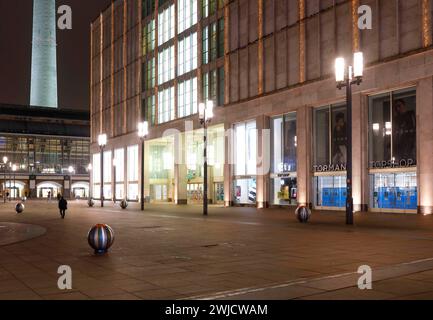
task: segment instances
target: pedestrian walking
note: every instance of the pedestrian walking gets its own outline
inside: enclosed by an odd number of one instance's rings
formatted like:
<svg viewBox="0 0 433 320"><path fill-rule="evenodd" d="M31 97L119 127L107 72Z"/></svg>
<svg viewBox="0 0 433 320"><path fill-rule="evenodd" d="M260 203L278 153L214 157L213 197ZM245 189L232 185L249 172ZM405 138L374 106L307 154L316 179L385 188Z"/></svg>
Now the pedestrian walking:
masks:
<svg viewBox="0 0 433 320"><path fill-rule="evenodd" d="M64 219L65 217L66 212L67 208L67 201L62 195L59 201L58 205L60 212L61 218Z"/></svg>

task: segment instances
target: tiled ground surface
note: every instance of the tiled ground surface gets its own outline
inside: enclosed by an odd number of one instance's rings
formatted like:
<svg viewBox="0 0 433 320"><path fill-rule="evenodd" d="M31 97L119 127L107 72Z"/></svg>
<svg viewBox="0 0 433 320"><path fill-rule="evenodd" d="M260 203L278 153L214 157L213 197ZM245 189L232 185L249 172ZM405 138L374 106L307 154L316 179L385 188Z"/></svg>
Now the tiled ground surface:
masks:
<svg viewBox="0 0 433 320"><path fill-rule="evenodd" d="M13 222L39 225L47 229L46 235L27 241L0 247L0 299L161 299L218 298L223 291L222 298L261 299L433 299L433 262L429 260L400 268L398 264L433 258L433 217L369 214L356 217L356 227L344 226L344 213L315 213L310 224L302 225L295 220L292 210L257 210L249 208L211 208L209 218L202 218L199 207L178 207L170 205L147 205L144 214L133 204L125 212L107 203L105 208L87 208L84 202L70 203L66 219L61 221L54 202L28 202L24 213L16 216L13 203L0 204L0 222ZM89 228L96 223L107 223L116 231L116 241L109 255L94 257L86 239ZM362 291L356 288L356 272L360 265L368 265L379 272L371 291ZM57 270L60 265L70 265L73 271L73 291L62 292L57 287Z"/></svg>

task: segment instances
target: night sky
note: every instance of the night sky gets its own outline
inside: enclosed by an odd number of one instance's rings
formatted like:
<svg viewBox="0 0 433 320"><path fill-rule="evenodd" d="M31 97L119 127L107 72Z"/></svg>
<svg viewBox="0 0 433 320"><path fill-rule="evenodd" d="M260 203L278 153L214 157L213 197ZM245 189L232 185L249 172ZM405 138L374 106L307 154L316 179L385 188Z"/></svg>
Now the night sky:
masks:
<svg viewBox="0 0 433 320"><path fill-rule="evenodd" d="M58 87L59 108L78 109L89 110L90 46L90 24L98 15L104 9L110 4L112 0L56 0L56 6L67 5L72 7L73 30L57 30ZM0 103L5 103L23 105L28 105L30 93L32 34L32 22L33 0L0 0Z"/></svg>

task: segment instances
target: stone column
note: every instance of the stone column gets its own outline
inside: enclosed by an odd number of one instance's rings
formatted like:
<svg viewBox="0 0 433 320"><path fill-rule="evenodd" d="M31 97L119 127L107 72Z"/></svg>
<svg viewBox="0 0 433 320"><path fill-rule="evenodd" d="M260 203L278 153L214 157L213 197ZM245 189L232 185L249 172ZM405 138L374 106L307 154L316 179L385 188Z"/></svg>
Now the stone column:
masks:
<svg viewBox="0 0 433 320"><path fill-rule="evenodd" d="M365 118L364 119L363 97L361 93L353 94L352 105L352 156L353 184L353 190L354 210L357 212L362 211L366 211L368 207L368 190L366 194L363 190L369 187L367 182L368 178L367 164L364 162L368 160L364 155L369 151L362 146L366 146L364 142L365 136L366 133L368 137L368 132L366 132L363 125ZM367 193L367 199L365 196Z"/></svg>
<svg viewBox="0 0 433 320"><path fill-rule="evenodd" d="M257 203L257 207L261 209L269 207L269 190L270 168L270 155L271 151L270 144L271 144L270 137L270 118L266 116L261 116L256 119L257 135Z"/></svg>
<svg viewBox="0 0 433 320"><path fill-rule="evenodd" d="M225 156L224 171L224 199L225 207L233 206L233 167L234 159L232 150L234 142L234 132L231 125L225 122L225 141L224 145L225 147L225 151L224 158Z"/></svg>
<svg viewBox="0 0 433 320"><path fill-rule="evenodd" d="M311 119L312 111L310 107L300 107L297 112L297 139L298 143L297 154L297 165L298 201L299 205L306 205L312 208L313 201L312 178L312 159L311 155L313 154L312 145L312 123Z"/></svg>
<svg viewBox="0 0 433 320"><path fill-rule="evenodd" d="M418 197L419 204L418 209L418 213L426 215L433 214L433 131L433 92L433 81L431 77L420 81L417 90L417 155L418 187Z"/></svg>
<svg viewBox="0 0 433 320"><path fill-rule="evenodd" d="M175 204L180 205L186 205L187 203L187 166L184 164L175 164L174 171L175 180L174 191L174 200Z"/></svg>
<svg viewBox="0 0 433 320"><path fill-rule="evenodd" d="M149 143L145 143L145 157L144 176L144 188L145 202L150 202L150 173L149 169L150 153L150 148Z"/></svg>
<svg viewBox="0 0 433 320"><path fill-rule="evenodd" d="M63 194L62 194L64 198L69 199L70 199L72 195L71 192L71 182L72 184L71 178L70 176L66 176L64 177L63 186Z"/></svg>

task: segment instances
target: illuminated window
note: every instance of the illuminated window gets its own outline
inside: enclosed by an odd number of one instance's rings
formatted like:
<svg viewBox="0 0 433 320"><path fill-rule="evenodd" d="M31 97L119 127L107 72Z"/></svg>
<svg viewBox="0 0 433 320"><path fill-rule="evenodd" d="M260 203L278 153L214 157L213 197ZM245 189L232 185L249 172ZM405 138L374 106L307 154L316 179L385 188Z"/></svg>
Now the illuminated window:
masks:
<svg viewBox="0 0 433 320"><path fill-rule="evenodd" d="M189 28L197 23L197 0L178 0L178 33L180 33Z"/></svg>
<svg viewBox="0 0 433 320"><path fill-rule="evenodd" d="M155 105L155 96L153 95L151 96L146 98L145 101L145 111L144 109L145 114L145 118L151 125L155 125L155 110L156 112Z"/></svg>
<svg viewBox="0 0 433 320"><path fill-rule="evenodd" d="M174 4L159 13L158 18L158 44L161 45L165 43L174 37L175 33L175 8Z"/></svg>
<svg viewBox="0 0 433 320"><path fill-rule="evenodd" d="M155 20L152 20L146 24L143 28L143 55L144 55L150 52L155 49Z"/></svg>
<svg viewBox="0 0 433 320"><path fill-rule="evenodd" d="M150 58L152 59L148 59L144 65L144 68L143 73L144 77L143 82L144 80L143 87L147 90L148 90L152 89L155 85L155 77L156 73L155 62L155 58Z"/></svg>
<svg viewBox="0 0 433 320"><path fill-rule="evenodd" d="M197 33L194 33L178 42L178 74L179 76L191 71L197 68Z"/></svg>
<svg viewBox="0 0 433 320"><path fill-rule="evenodd" d="M202 85L203 93L203 97L205 101L210 100L214 101L218 107L224 104L224 69L222 66L221 68L212 70L209 72L203 74Z"/></svg>
<svg viewBox="0 0 433 320"><path fill-rule="evenodd" d="M167 48L159 53L158 60L158 84L162 84L171 80L174 79L175 75L175 50L174 46L170 46L172 47Z"/></svg>
<svg viewBox="0 0 433 320"><path fill-rule="evenodd" d="M138 183L139 177L138 162L139 158L138 153L139 149L137 145L128 147L127 152L127 166L128 188L128 192L127 196L129 200L138 200Z"/></svg>
<svg viewBox="0 0 433 320"><path fill-rule="evenodd" d="M189 116L193 114L197 113L197 78L192 78L194 79L187 80L183 82L179 83L178 90L178 117L180 118Z"/></svg>
<svg viewBox="0 0 433 320"><path fill-rule="evenodd" d="M171 121L175 119L175 92L174 87L170 87L170 88L160 91L158 97L158 123L163 123Z"/></svg>

